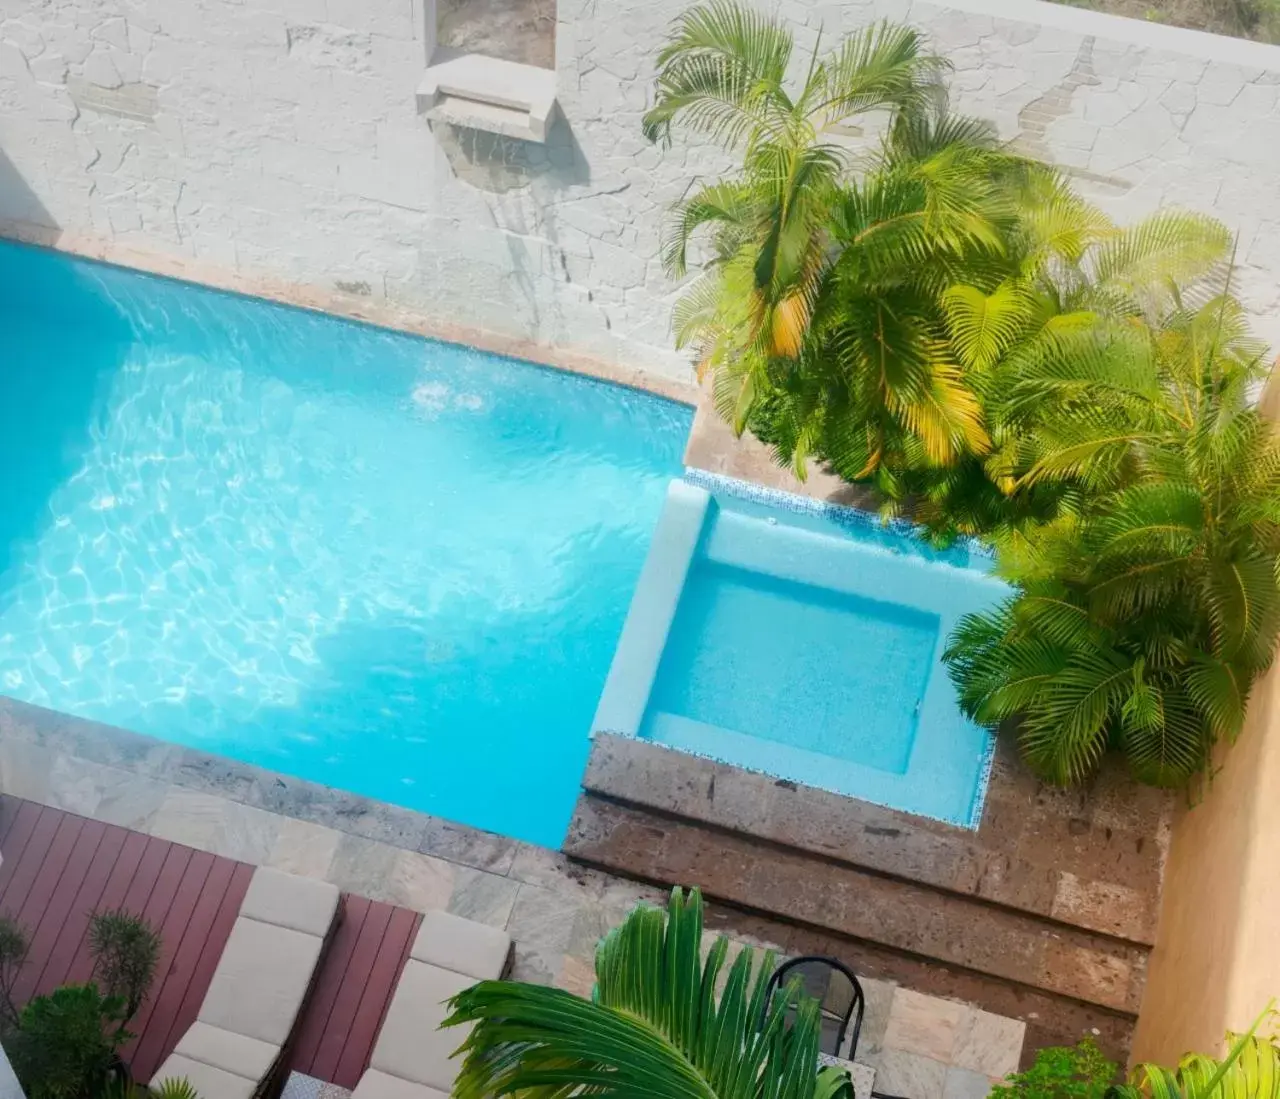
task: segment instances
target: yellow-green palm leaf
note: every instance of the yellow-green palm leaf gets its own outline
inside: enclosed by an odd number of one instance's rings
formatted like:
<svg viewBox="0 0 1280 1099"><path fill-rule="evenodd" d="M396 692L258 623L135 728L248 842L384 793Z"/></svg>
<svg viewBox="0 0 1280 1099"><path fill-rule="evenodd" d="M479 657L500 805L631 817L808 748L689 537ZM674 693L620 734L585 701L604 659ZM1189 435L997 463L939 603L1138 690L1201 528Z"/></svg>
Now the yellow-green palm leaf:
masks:
<svg viewBox="0 0 1280 1099"><path fill-rule="evenodd" d="M1280 1049L1275 1039L1256 1036L1257 1029L1273 1012L1269 1006L1244 1035L1228 1034L1229 1052L1221 1062L1207 1055L1192 1053L1185 1056L1174 1071L1153 1063L1138 1064L1132 1072L1129 1083L1111 1089L1108 1099L1280 1099Z"/></svg>

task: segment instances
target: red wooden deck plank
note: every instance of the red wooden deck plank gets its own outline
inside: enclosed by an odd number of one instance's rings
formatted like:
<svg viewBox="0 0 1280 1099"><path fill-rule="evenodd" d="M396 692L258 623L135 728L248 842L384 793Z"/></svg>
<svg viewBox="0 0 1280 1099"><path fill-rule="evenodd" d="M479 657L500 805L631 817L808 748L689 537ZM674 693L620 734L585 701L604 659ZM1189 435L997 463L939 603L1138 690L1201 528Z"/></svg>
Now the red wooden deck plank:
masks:
<svg viewBox="0 0 1280 1099"><path fill-rule="evenodd" d="M36 824L42 815L43 807L35 803L15 799L18 803L18 811L4 839L4 845L0 852L3 856L3 865L0 865L0 899L2 899L10 881L16 872Z"/></svg>
<svg viewBox="0 0 1280 1099"><path fill-rule="evenodd" d="M326 1038L313 1061L313 1075L325 1081L332 1081L347 1036L355 1020L369 972L376 958L395 910L393 906L379 902L372 902L358 939L350 954L345 975L336 995L326 1028Z"/></svg>
<svg viewBox="0 0 1280 1099"><path fill-rule="evenodd" d="M34 824L44 806L37 802L18 797L6 796L4 801L12 801L14 806L14 817L6 830L3 838L4 846L3 851L11 854L16 863L31 832L31 825Z"/></svg>
<svg viewBox="0 0 1280 1099"><path fill-rule="evenodd" d="M25 802L21 799L8 795L0 795L0 852L4 851L4 844L10 829L13 824L20 809Z"/></svg>
<svg viewBox="0 0 1280 1099"><path fill-rule="evenodd" d="M106 826L104 834L82 883L75 896L67 903L67 916L56 940L49 951L35 985L37 993L46 993L65 983L73 960L86 932L91 914L97 907L111 873L119 860L129 839L136 835L116 826Z"/></svg>
<svg viewBox="0 0 1280 1099"><path fill-rule="evenodd" d="M44 910L38 917L28 913L25 904L18 921L29 930L29 956L32 960L24 969L15 983L14 995L17 1002L23 1002L40 989L39 981L53 947L70 915L72 901L84 882L106 831L106 825L92 821L81 821L74 845L68 853L55 887L50 892ZM81 819L68 816L67 820L77 821ZM49 862L53 861L52 847Z"/></svg>
<svg viewBox="0 0 1280 1099"><path fill-rule="evenodd" d="M376 957L364 977L364 985L355 1017L346 1034L339 1059L329 1082L353 1090L368 1066L374 1044L394 988L407 958L407 953L421 918L419 914L408 909L394 908Z"/></svg>
<svg viewBox="0 0 1280 1099"><path fill-rule="evenodd" d="M215 921L231 883L237 864L228 859L215 857L180 941L174 943L168 967L159 967L153 997L153 1022L139 1043L131 1063L137 1079L148 1078L176 1046L182 1032L177 1026L177 1017L191 984L193 971L205 948Z"/></svg>
<svg viewBox="0 0 1280 1099"><path fill-rule="evenodd" d="M174 1014L173 1021L165 1046L161 1049L158 1064L170 1052L185 1031L194 1022L238 913L253 874L254 867L241 863L235 863L230 882L202 945L202 949L194 965L186 990L187 994Z"/></svg>
<svg viewBox="0 0 1280 1099"><path fill-rule="evenodd" d="M116 911L124 907L136 879L144 875L153 883L163 856L165 844L137 833L130 833L100 897L95 911ZM80 943L67 970L66 983L84 983L91 979L93 964L86 936L82 935Z"/></svg>
<svg viewBox="0 0 1280 1099"><path fill-rule="evenodd" d="M194 853L192 849L161 840L165 853L159 871L144 903L140 909L129 908L126 901L126 910L135 913L156 931L162 929L177 892L178 887ZM140 1022L136 1020L128 1028L136 1035L141 1032ZM125 1059L129 1059L133 1046L132 1042L122 1052ZM141 891L137 878L130 891L136 894Z"/></svg>
<svg viewBox="0 0 1280 1099"><path fill-rule="evenodd" d="M83 818L63 813L55 830L53 839L24 897L12 897L9 902L17 922L26 930L30 942L43 919L51 898L65 872L85 823Z"/></svg>
<svg viewBox="0 0 1280 1099"><path fill-rule="evenodd" d="M138 1055L145 1046L158 1048L159 1042L153 1040L155 1031L167 1038L170 1019L157 1015L155 1009L159 992L163 990L163 981L189 924L216 857L206 852L192 851L163 922L151 922L160 935L161 947L151 991L130 1027L137 1036L124 1056L145 1079L160 1063L150 1064Z"/></svg>
<svg viewBox="0 0 1280 1099"><path fill-rule="evenodd" d="M42 808L15 868L0 897L0 908L13 917L18 914L45 862L46 857L65 815L57 809Z"/></svg>
<svg viewBox="0 0 1280 1099"><path fill-rule="evenodd" d="M303 1013L290 1062L291 1069L315 1076L315 1064L326 1038L329 1019L345 976L351 955L360 938L363 925L372 905L370 900L344 893L340 901L340 922L327 951L311 997Z"/></svg>

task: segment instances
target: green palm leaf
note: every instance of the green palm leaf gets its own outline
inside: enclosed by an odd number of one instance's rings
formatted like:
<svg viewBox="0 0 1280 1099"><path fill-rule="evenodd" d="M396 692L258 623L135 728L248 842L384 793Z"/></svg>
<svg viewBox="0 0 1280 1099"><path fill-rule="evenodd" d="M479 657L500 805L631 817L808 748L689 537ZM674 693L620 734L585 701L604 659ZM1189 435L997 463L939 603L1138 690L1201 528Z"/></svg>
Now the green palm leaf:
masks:
<svg viewBox="0 0 1280 1099"><path fill-rule="evenodd" d="M950 329L952 342L962 362L970 368L985 370L994 365L1002 355L1022 334L1031 317L1031 306L1025 290L1013 282L1004 282L988 295L974 287L959 285L952 287L942 295L941 303Z"/></svg>
<svg viewBox="0 0 1280 1099"><path fill-rule="evenodd" d="M1121 310L1130 307L1135 311L1169 301L1171 288L1189 285L1209 274L1229 257L1232 236L1223 224L1210 217L1182 211L1161 211L1142 222L1110 238L1094 254L1090 296L1111 302Z"/></svg>
<svg viewBox="0 0 1280 1099"><path fill-rule="evenodd" d="M755 143L764 132L781 133L790 103L782 89L792 49L792 38L786 28L749 7L726 0L712 0L688 10L676 19L670 38L657 59L658 74L656 103L643 119L643 131L650 141L669 141L673 121L680 116L686 125L728 148Z"/></svg>
<svg viewBox="0 0 1280 1099"><path fill-rule="evenodd" d="M809 115L819 115L823 124L829 125L872 110L893 108L910 113L920 111L938 95L937 77L951 66L944 58L924 53L922 38L916 29L885 21L849 35L833 58L822 66L817 79L800 100Z"/></svg>
<svg viewBox="0 0 1280 1099"><path fill-rule="evenodd" d="M1185 683L1188 696L1204 716L1215 740L1219 738L1234 739L1243 726L1246 704L1250 686L1250 677L1247 671L1227 661L1208 655L1201 655L1185 670Z"/></svg>
<svg viewBox="0 0 1280 1099"><path fill-rule="evenodd" d="M767 984L774 962L767 952L753 970L754 952L745 949L731 965L720 996L715 993L729 946L721 936L702 961L702 900L696 889L687 897L676 888L666 911L641 905L599 945L596 960L596 988L593 1000L584 1000L559 989L508 982L483 982L455 996L446 1026L474 1025L459 1051L465 1059L453 1092L457 1099L481 1099L514 1094L542 1099L585 1093L629 1099L828 1099L849 1088L848 1077L838 1070L818 1068L818 1002L801 994L795 981L766 1004Z"/></svg>

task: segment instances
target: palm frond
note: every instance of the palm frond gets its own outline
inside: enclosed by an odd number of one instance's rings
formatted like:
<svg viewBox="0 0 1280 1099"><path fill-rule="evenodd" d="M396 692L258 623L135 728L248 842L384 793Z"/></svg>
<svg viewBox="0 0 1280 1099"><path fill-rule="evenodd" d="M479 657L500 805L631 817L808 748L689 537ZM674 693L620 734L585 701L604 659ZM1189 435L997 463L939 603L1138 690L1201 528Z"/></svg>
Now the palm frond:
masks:
<svg viewBox="0 0 1280 1099"><path fill-rule="evenodd" d="M753 8L730 0L710 0L685 11L675 21L667 42L658 55L655 104L645 115L642 128L648 140L670 142L671 125L678 117L687 126L730 149L755 142L763 132L780 132L790 103L782 89L793 46L791 33L778 21L769 19Z"/></svg>
<svg viewBox="0 0 1280 1099"><path fill-rule="evenodd" d="M940 92L938 77L951 66L942 56L925 53L920 33L913 28L885 21L849 35L833 58L822 66L812 88L801 101L808 114L820 118L822 125L830 125L869 111L890 108L906 113L920 110L936 99Z"/></svg>
<svg viewBox="0 0 1280 1099"><path fill-rule="evenodd" d="M1016 283L1006 281L988 295L974 287L959 285L952 287L942 295L941 304L947 319L953 344L962 362L972 369L985 370L994 365L1002 355L1022 334L1030 317L1030 305L1025 291Z"/></svg>
<svg viewBox="0 0 1280 1099"><path fill-rule="evenodd" d="M1231 245L1231 235L1224 225L1209 216L1166 209L1106 240L1092 256L1092 284L1090 296L1109 298L1123 310L1125 302L1132 302L1135 310L1156 307L1168 301L1174 288L1188 285L1208 274L1227 259Z"/></svg>
<svg viewBox="0 0 1280 1099"><path fill-rule="evenodd" d="M465 1058L453 1092L457 1099L477 1099L514 1094L541 1099L584 1093L627 1099L689 1099L749 1099L760 1094L783 1099L828 1099L849 1086L843 1072L818 1068L818 1003L800 992L798 981L768 999L766 986L774 965L768 953L756 966L752 950L744 950L733 962L718 998L716 991L729 946L722 935L702 960L702 901L696 890L687 896L676 888L666 911L642 905L606 937L597 950L595 997L586 1001L560 989L502 981L485 981L455 996L446 1026L473 1025L458 1052Z"/></svg>

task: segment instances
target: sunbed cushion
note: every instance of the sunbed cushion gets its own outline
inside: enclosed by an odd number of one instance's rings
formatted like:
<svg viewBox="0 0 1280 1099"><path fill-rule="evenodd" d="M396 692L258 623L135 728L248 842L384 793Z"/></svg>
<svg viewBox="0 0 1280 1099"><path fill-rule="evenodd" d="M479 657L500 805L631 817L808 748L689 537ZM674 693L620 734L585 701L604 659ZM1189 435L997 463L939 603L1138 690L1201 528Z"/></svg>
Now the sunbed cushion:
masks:
<svg viewBox="0 0 1280 1099"><path fill-rule="evenodd" d="M324 938L332 923L339 899L339 889L330 883L288 874L271 868L257 868L241 905L239 915Z"/></svg>
<svg viewBox="0 0 1280 1099"><path fill-rule="evenodd" d="M278 1046L220 1028L198 1020L188 1029L179 1042L175 1052L190 1059L255 1079L261 1079L266 1076L281 1051Z"/></svg>
<svg viewBox="0 0 1280 1099"><path fill-rule="evenodd" d="M411 950L411 958L465 975L475 981L500 978L505 968L511 945L511 938L503 931L438 910L426 913Z"/></svg>
<svg viewBox="0 0 1280 1099"><path fill-rule="evenodd" d="M371 1069L363 1074L353 1093L353 1099L448 1099L448 1093Z"/></svg>
<svg viewBox="0 0 1280 1099"><path fill-rule="evenodd" d="M472 977L411 959L401 975L371 1059L371 1067L385 1073L447 1092L452 1089L460 1064L449 1058L465 1039L469 1030L463 1026L442 1031L437 1028L449 1012L444 1001L476 982Z"/></svg>
<svg viewBox="0 0 1280 1099"><path fill-rule="evenodd" d="M236 921L198 1015L198 1020L226 1030L280 1046L288 1039L325 943L321 937L242 917Z"/></svg>
<svg viewBox="0 0 1280 1099"><path fill-rule="evenodd" d="M157 1084L168 1079L187 1079L201 1099L252 1099L259 1082L174 1053L169 1057L153 1077L153 1082Z"/></svg>

